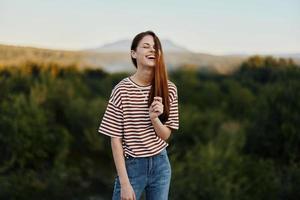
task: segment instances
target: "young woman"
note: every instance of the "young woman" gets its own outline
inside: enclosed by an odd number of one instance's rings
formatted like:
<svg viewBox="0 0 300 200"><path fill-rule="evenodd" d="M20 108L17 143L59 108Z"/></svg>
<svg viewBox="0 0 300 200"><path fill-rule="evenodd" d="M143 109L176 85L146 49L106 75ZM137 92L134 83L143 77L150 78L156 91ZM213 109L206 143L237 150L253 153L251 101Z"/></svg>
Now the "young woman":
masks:
<svg viewBox="0 0 300 200"><path fill-rule="evenodd" d="M113 89L104 115L99 128L99 132L111 137L111 146L115 165L118 174L115 179L113 195L113 199L140 199L144 190L146 195L146 200L166 200L168 197L171 175L171 168L166 149L168 145L166 141L170 136L172 129L178 130L179 126L177 88L168 78L164 61L162 47L159 38L151 31L146 31L136 35L132 42L131 49L131 58L136 70L134 74L121 80Z"/></svg>

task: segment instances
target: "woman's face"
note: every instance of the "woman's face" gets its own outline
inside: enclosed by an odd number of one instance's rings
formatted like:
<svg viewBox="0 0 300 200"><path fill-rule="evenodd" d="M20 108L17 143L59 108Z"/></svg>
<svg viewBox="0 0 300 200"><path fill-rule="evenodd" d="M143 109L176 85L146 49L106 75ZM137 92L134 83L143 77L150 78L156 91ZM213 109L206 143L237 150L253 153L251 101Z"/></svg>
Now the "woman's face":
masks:
<svg viewBox="0 0 300 200"><path fill-rule="evenodd" d="M131 51L131 56L136 59L138 68L139 66L154 67L155 65L155 57L154 40L152 36L150 35L145 35L142 40L140 40L137 47L135 51Z"/></svg>

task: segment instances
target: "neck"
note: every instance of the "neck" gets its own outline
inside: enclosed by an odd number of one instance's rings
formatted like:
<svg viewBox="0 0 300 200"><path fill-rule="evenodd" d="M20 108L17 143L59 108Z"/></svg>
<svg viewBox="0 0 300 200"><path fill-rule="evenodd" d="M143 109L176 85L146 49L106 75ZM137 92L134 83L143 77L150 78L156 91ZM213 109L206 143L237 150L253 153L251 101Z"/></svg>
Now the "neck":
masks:
<svg viewBox="0 0 300 200"><path fill-rule="evenodd" d="M144 86L150 85L152 81L153 77L154 70L151 68L146 68L138 67L137 71L130 77L138 84Z"/></svg>

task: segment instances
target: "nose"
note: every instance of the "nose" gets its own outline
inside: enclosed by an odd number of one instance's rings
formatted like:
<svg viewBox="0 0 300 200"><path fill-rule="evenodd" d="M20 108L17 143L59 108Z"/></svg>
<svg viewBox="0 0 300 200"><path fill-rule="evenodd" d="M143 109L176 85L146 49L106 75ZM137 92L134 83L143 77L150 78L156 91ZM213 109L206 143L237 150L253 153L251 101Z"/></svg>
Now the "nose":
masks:
<svg viewBox="0 0 300 200"><path fill-rule="evenodd" d="M150 51L156 52L155 51L155 50L154 46L151 46Z"/></svg>

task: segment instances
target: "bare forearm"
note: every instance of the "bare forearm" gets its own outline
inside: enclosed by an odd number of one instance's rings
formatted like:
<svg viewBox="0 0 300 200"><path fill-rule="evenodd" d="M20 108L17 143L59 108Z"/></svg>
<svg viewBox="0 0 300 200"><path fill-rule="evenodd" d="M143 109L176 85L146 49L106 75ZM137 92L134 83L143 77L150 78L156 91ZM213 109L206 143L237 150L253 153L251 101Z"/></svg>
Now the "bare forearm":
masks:
<svg viewBox="0 0 300 200"><path fill-rule="evenodd" d="M166 126L160 121L158 117L151 119L152 124L155 130L155 131L159 137L166 141L170 136L171 132L171 129Z"/></svg>
<svg viewBox="0 0 300 200"><path fill-rule="evenodd" d="M122 143L122 139L118 138L111 138L111 144L113 155L114 161L121 185L124 185L129 183L129 180L128 175L126 169L125 161L123 152Z"/></svg>

